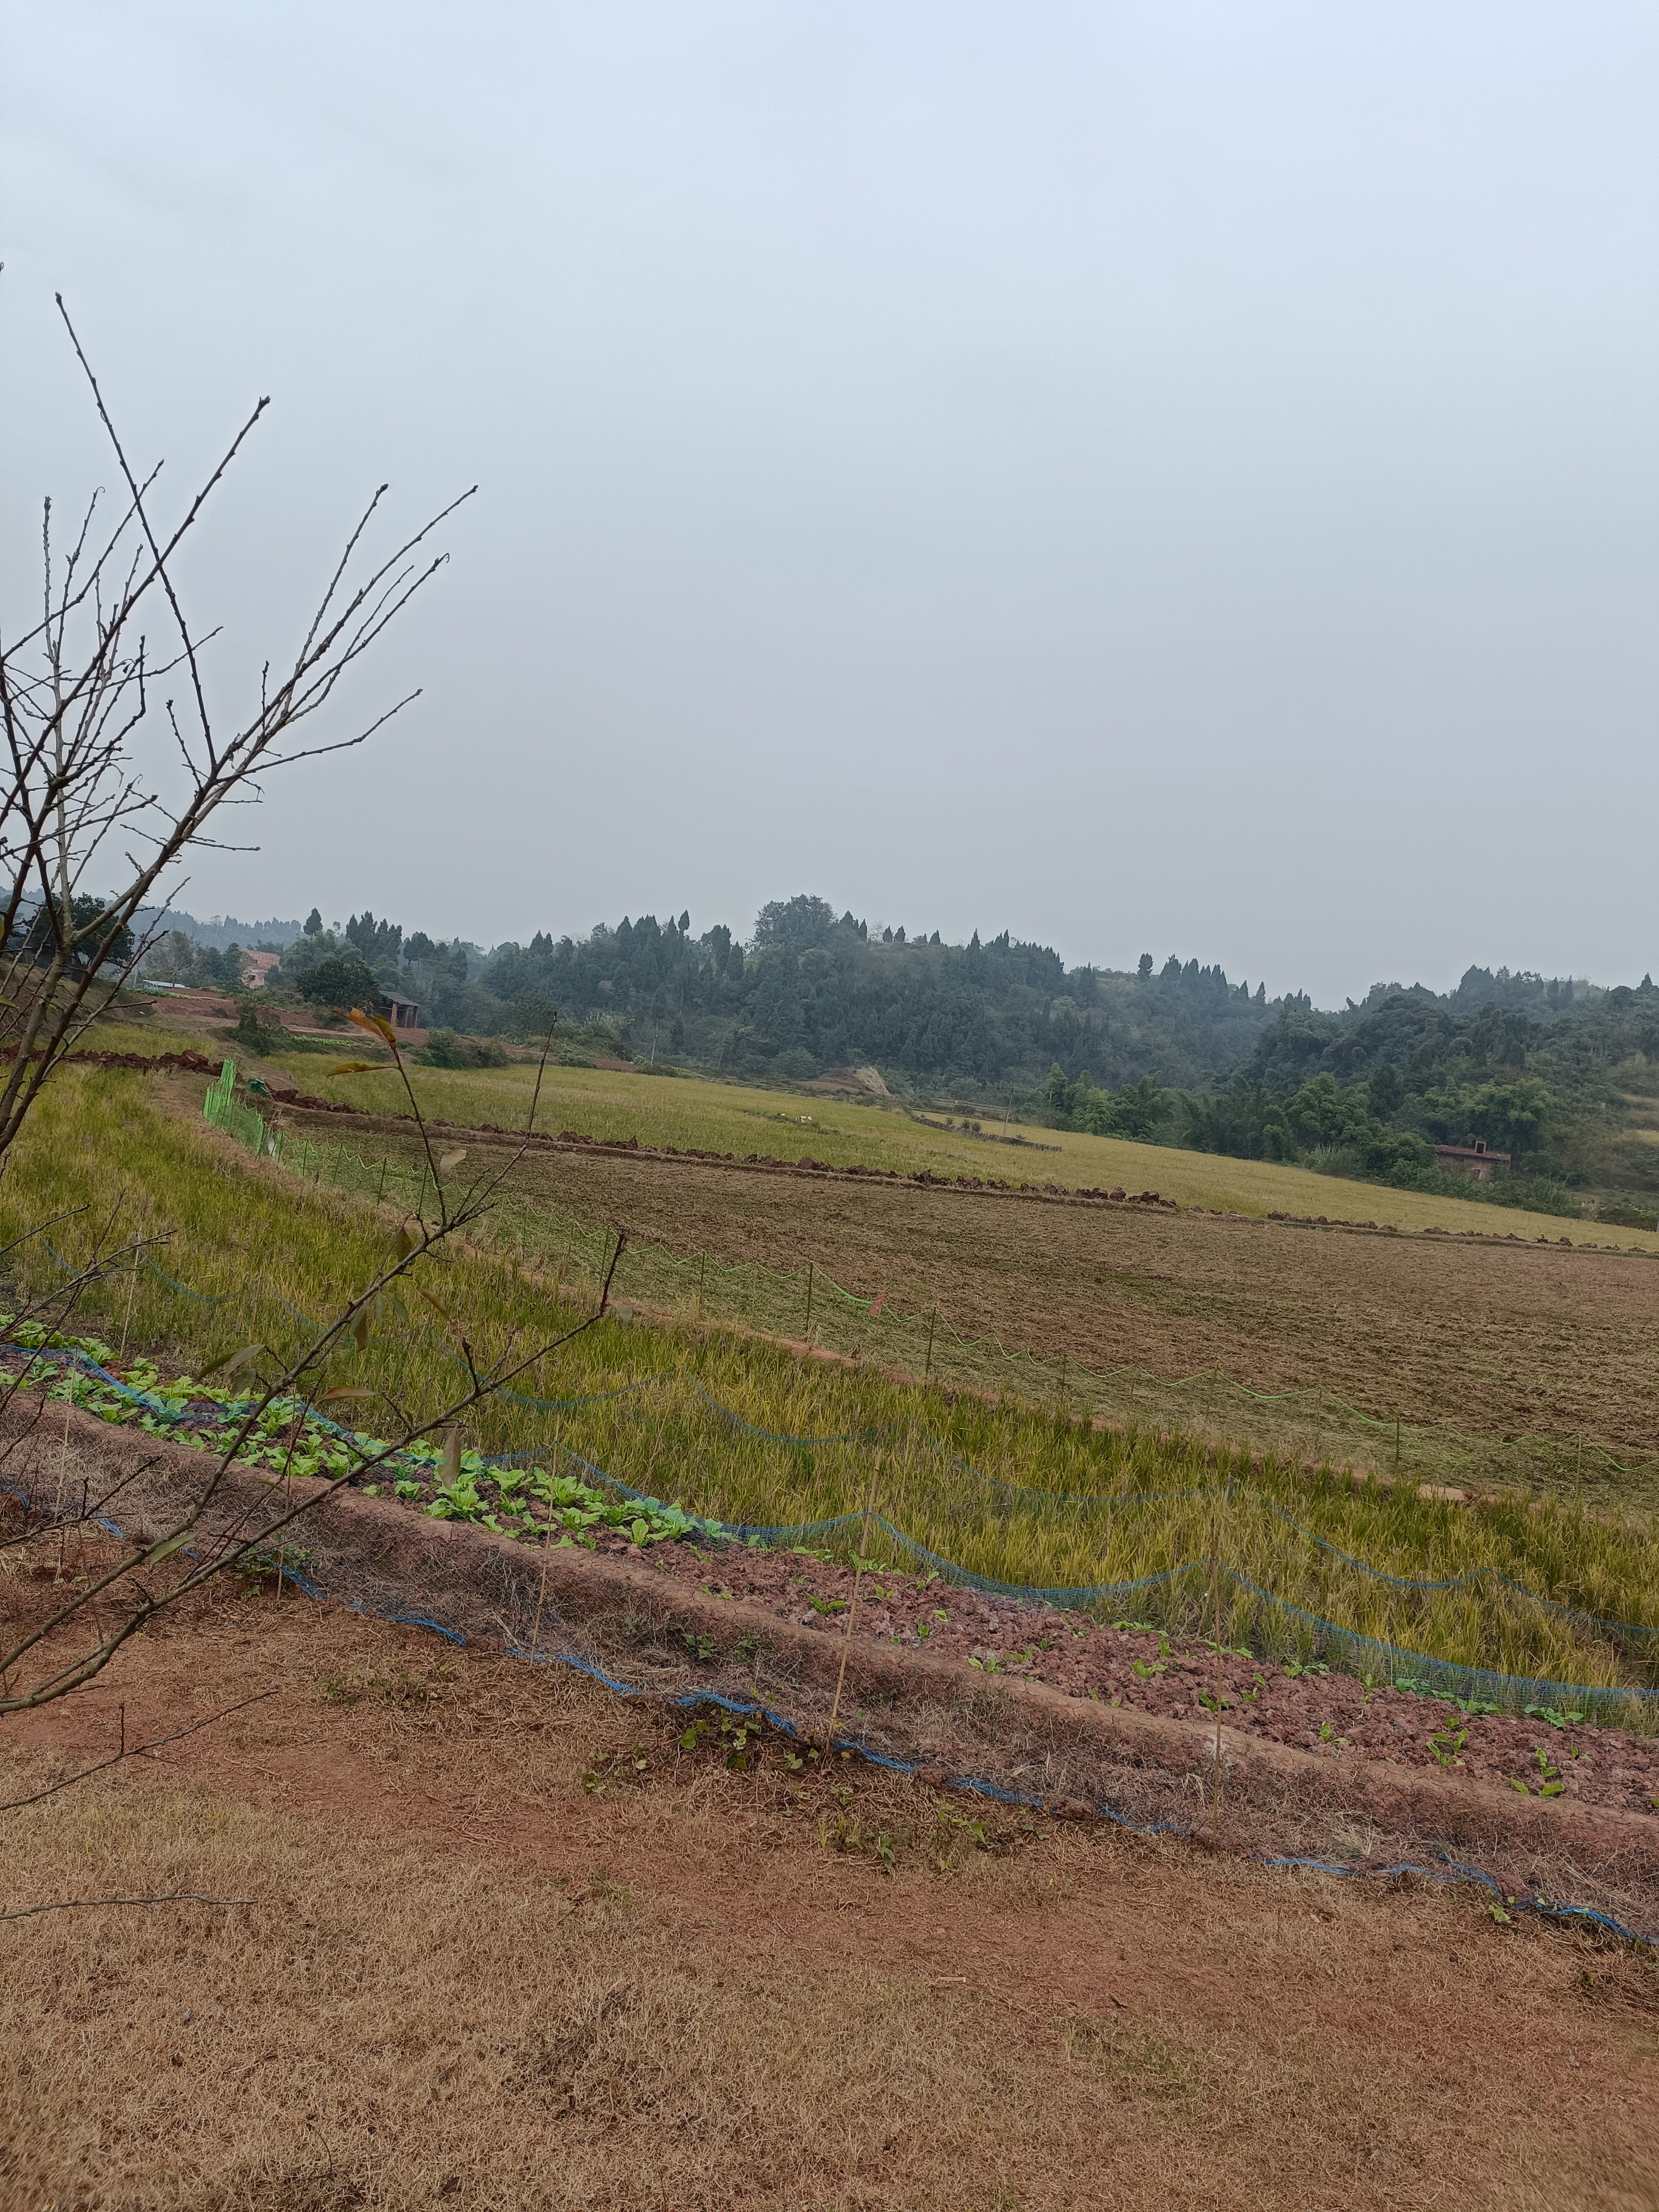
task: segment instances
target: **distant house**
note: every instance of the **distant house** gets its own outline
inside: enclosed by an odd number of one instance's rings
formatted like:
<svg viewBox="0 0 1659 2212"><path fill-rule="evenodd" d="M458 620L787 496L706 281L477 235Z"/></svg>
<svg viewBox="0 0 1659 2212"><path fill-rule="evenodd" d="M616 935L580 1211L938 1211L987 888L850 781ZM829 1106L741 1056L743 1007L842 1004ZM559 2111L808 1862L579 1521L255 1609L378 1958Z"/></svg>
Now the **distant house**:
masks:
<svg viewBox="0 0 1659 2212"><path fill-rule="evenodd" d="M381 1006L395 1029L414 1030L419 1027L417 1003L390 992L382 992L380 995Z"/></svg>
<svg viewBox="0 0 1659 2212"><path fill-rule="evenodd" d="M248 989L261 989L265 988L270 971L280 965L280 954L245 950L240 955L240 970L243 987Z"/></svg>
<svg viewBox="0 0 1659 2212"><path fill-rule="evenodd" d="M1468 1174L1476 1180L1484 1182L1491 1179L1495 1165L1508 1167L1511 1164L1511 1154L1490 1150L1484 1139L1477 1139L1472 1146L1436 1145L1434 1149L1439 1160L1449 1167Z"/></svg>

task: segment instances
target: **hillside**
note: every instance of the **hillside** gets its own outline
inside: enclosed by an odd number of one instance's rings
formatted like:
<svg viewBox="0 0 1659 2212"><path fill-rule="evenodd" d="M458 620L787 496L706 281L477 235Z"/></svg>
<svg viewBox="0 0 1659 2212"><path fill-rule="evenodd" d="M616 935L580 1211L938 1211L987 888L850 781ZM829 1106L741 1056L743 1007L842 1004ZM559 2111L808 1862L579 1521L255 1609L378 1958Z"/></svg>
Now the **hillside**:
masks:
<svg viewBox="0 0 1659 2212"><path fill-rule="evenodd" d="M536 1127L565 1146L521 1162L498 1231L509 1248L591 1268L617 1223L636 1235L623 1292L649 1309L679 1310L694 1288L705 1311L796 1339L807 1323L808 1265L821 1270L811 1327L823 1346L968 1387L1088 1407L1107 1420L1200 1430L1249 1444L1457 1482L1540 1484L1586 1495L1617 1461L1630 1498L1649 1499L1652 1404L1642 1352L1658 1236L1632 1230L1563 1240L1560 1222L1460 1198L1346 1186L1298 1168L1066 1133L1003 1146L875 1102L856 1104L690 1079L560 1066L544 1072ZM324 1151L303 1172L403 1205L422 1187L418 1148L392 1071L331 1074L326 1060L294 1054L287 1079L353 1111L282 1110L299 1162L312 1142ZM409 1070L417 1097L475 1174L526 1124L537 1071L529 1057L503 1068ZM115 1048L214 1048L211 1037L108 1029ZM168 1264L204 1290L223 1259L212 1238ZM202 1081L159 1078L185 1124L200 1128ZM1059 1203L1055 1192L1159 1191L1159 1206ZM69 1202L84 1142L64 1151L64 1182L36 1192L41 1212ZM119 1173L137 1189L149 1172L123 1133ZM1302 1225L1328 1215L1377 1223L1373 1232ZM171 1334L180 1317L168 1308L153 1318ZM884 1295L878 1329L863 1302ZM258 1064L280 1090L279 1059ZM806 1427L859 1425L811 1414Z"/></svg>
<svg viewBox="0 0 1659 2212"><path fill-rule="evenodd" d="M1428 1148L1480 1141L1512 1157L1512 1171L1493 1194L1574 1212L1590 1196L1601 1219L1651 1228L1659 1218L1659 990L1645 975L1638 986L1602 988L1576 981L1470 969L1452 994L1383 985L1337 1015L1285 1006L1257 1039L1250 1054L1213 1095L1185 1103L1183 1135L1203 1148L1266 1160L1316 1157L1324 1167L1373 1174L1425 1192L1445 1185Z"/></svg>
<svg viewBox="0 0 1659 2212"><path fill-rule="evenodd" d="M763 909L747 943L725 923L693 936L688 913L662 923L653 915L597 927L583 939L540 933L489 951L356 913L337 938L315 913L288 945L276 983L302 989L325 968L340 988L375 982L416 998L425 1023L474 1036L539 1036L557 1009L565 1030L596 1024L627 1053L692 1061L715 1072L809 1080L827 1067L869 1063L948 1091L1036 1091L1052 1064L1116 1087L1153 1074L1176 1086L1217 1080L1245 1059L1277 1016L1310 1006L1301 994L1269 1000L1264 986L1231 981L1221 967L1170 956L1158 970L1146 954L1133 974L1086 965L1068 969L1051 947L1001 935L956 945L900 927L884 932L803 895ZM226 933L173 915L145 966L153 975L234 988L239 971Z"/></svg>
<svg viewBox="0 0 1659 2212"><path fill-rule="evenodd" d="M1100 1136L1116 1135L1249 1159L1294 1163L1433 1196L1457 1194L1432 1147L1479 1142L1511 1156L1512 1168L1486 1194L1493 1201L1644 1228L1659 1224L1659 993L1647 976L1635 988L1471 968L1453 993L1381 983L1338 1012L1316 1011L1307 995L1231 980L1221 965L1142 955L1134 972L1065 963L1051 947L1001 934L959 945L868 923L802 894L763 908L746 942L725 923L693 935L689 914L597 926L583 939L537 933L526 945L446 943L362 911L335 934L315 911L287 945L269 986L322 1004L345 1005L379 988L415 999L426 1027L482 1039L541 1037L557 1013L566 1056L667 1062L749 1083L809 1084L827 1072L873 1066L897 1091ZM154 975L237 988L240 951L198 924L161 938L146 964Z"/></svg>

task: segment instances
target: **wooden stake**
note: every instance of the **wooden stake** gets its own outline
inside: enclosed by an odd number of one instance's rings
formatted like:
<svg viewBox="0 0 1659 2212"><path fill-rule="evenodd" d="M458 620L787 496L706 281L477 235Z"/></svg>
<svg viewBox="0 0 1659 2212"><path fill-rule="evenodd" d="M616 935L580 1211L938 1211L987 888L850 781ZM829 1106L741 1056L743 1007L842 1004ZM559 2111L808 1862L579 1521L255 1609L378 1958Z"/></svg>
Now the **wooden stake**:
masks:
<svg viewBox="0 0 1659 2212"><path fill-rule="evenodd" d="M550 1496L537 1608L528 1656L533 1664L535 1660L544 1607L551 1536L555 1511L553 1501ZM550 1483L556 1487L560 1426L556 1424L550 1474Z"/></svg>
<svg viewBox="0 0 1659 2212"><path fill-rule="evenodd" d="M127 1344L131 1312L139 1267L143 1265L142 1243L143 1227L147 1224L153 1205L153 1194L146 1194L142 1223L136 1240L132 1269L125 1306L118 1358L124 1360Z"/></svg>
<svg viewBox="0 0 1659 2212"><path fill-rule="evenodd" d="M125 1304L119 1351L117 1358L124 1363L127 1343L131 1307L135 1292L138 1268L141 1263L138 1255L135 1253Z"/></svg>
<svg viewBox="0 0 1659 2212"><path fill-rule="evenodd" d="M1212 1593L1212 1692L1215 1711L1215 1723L1212 1784L1212 1848L1218 1845L1222 1770L1222 1688L1218 1568L1218 1533L1219 1490L1212 1504L1210 1562Z"/></svg>
<svg viewBox="0 0 1659 2212"><path fill-rule="evenodd" d="M54 1509L54 1519L58 1522L60 1540L59 1580L64 1572L65 1545L65 1532L62 1524L63 1499L65 1485L72 1400L65 1402L64 1437L60 1451L57 1498Z"/></svg>
<svg viewBox="0 0 1659 2212"><path fill-rule="evenodd" d="M858 1606L864 1563L868 1552L869 1524L873 1508L875 1486L881 1462L881 1453L872 1455L872 1468L863 1509L860 1546L856 1559L853 1595L849 1604L835 1692L826 1731L824 1748L826 1759L830 1755Z"/></svg>

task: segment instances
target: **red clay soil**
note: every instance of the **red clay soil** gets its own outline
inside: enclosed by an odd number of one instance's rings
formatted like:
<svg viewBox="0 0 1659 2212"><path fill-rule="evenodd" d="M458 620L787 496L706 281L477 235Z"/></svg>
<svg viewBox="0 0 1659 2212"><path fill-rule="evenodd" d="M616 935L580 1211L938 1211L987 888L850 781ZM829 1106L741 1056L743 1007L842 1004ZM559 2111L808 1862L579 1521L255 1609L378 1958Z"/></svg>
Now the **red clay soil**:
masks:
<svg viewBox="0 0 1659 2212"><path fill-rule="evenodd" d="M1096 1617L887 1568L857 1577L853 1568L806 1551L669 1540L641 1548L619 1530L597 1528L587 1540L594 1555L631 1561L683 1590L717 1601L739 1600L812 1635L843 1639L856 1597L855 1641L861 1652L895 1650L975 1669L988 1680L1043 1685L1070 1698L1160 1719L1212 1724L1218 1708L1240 1736L1297 1748L1325 1762L1379 1760L1389 1767L1460 1775L1509 1788L1517 1797L1659 1814L1659 1741L1612 1726L1584 1726L1562 1714L1522 1718L1467 1711L1452 1699L1389 1686L1374 1686L1320 1664L1302 1668L1168 1636L1146 1625L1103 1623ZM346 1487L331 1510L413 1522L423 1536L469 1537L537 1559L540 1543L431 1519L413 1502ZM155 1453L149 1438L118 1431L77 1409L70 1424L94 1465ZM185 1482L194 1479L208 1456L175 1444L163 1451ZM566 1536L556 1547L562 1575L580 1565L582 1549ZM21 1426L35 1400L27 1393L8 1425Z"/></svg>
<svg viewBox="0 0 1659 2212"><path fill-rule="evenodd" d="M1451 1700L1385 1686L1370 1690L1352 1676L1317 1668L1300 1671L1139 1629L1104 1626L1091 1617L885 1570L861 1577L856 1636L956 1660L1005 1679L1041 1682L1069 1694L1158 1717L1203 1723L1220 1706L1230 1729L1339 1762L1346 1753L1395 1766L1459 1773L1534 1795L1644 1814L1659 1813L1659 1742L1621 1730L1465 1712ZM756 1601L805 1630L843 1636L855 1579L853 1568L797 1553L665 1542L641 1554L618 1538L599 1539L602 1547L641 1557L660 1572L714 1595Z"/></svg>
<svg viewBox="0 0 1659 2212"><path fill-rule="evenodd" d="M1634 1901L1624 1925L1659 1928L1659 1834L1653 1747L1623 1733L1463 1715L1448 1703L1225 1656L1172 1646L1165 1660L1158 1636L884 1572L865 1575L856 1635L845 1634L852 1572L809 1556L668 1543L641 1553L617 1538L614 1556L574 1546L533 1546L347 1488L320 1503L325 1486L294 1482L290 1492L319 1499L302 1535L324 1589L383 1613L428 1615L477 1638L539 1643L544 1601L553 1650L583 1650L609 1668L669 1691L720 1685L819 1725L833 1686L845 1733L953 1775L988 1775L1040 1796L1116 1802L1143 1822L1152 1807L1200 1814L1218 1731L1199 1700L1220 1686L1226 1790L1257 1848L1363 1820L1370 1832L1359 1863L1391 1863L1391 1838L1438 1838L1503 1872L1512 1888L1578 1904L1599 1899L1560 1886L1565 1866ZM97 1494L125 1478L118 1510L127 1529L152 1541L199 1486L206 1457L76 1413L67 1426L72 1466ZM219 1523L252 1534L282 1504L284 1489L236 1468L222 1486L196 1542L210 1543ZM20 1442L8 1480L26 1484L33 1441L27 1406L14 1400L0 1426ZM54 1404L52 1458L61 1449Z"/></svg>
<svg viewBox="0 0 1659 2212"><path fill-rule="evenodd" d="M130 1972L125 1929L63 1914L4 1931L20 1969L3 2005L18 2064L43 2069L10 2115L23 2172L53 2076L47 1965L66 2015L89 2145L52 2116L85 2166L19 2206L330 2212L370 2202L392 2212L810 2207L826 2212L1060 2212L1166 2205L1179 2212L1641 2211L1656 2203L1651 2109L1659 1992L1641 1961L1573 1936L1489 1917L1477 1893L1335 1883L1098 1830L1020 1831L987 1811L989 1850L958 1875L841 1845L830 1796L701 1767L592 1686L334 1608L224 1594L127 1650L88 1696L8 1728L6 1743L33 1781L108 1750L123 1707L129 1741L260 1692L266 1700L163 1753L51 1800L31 1820L88 1824L96 1852L141 1836L149 1791L172 1789L172 1828L248 1803L289 1820L286 1895L258 1863L246 1935L216 1936L210 1919L146 1916L160 1949ZM581 2093L520 2094L510 1978L498 1960L470 1991L438 1972L460 1924L436 1880L563 1960L559 1929L599 1931L576 1957L571 2010L612 1988L706 1990L700 2057L726 2093L730 2127L672 2102L648 2069L612 2115ZM874 2105L832 2083L840 2141L821 2141L781 2084L750 2110L726 2084L740 2015L782 2037L791 2018L892 2032L846 1978L921 1995L929 2035L961 2057L978 2134L948 2100L922 2110L902 2068ZM420 1899L434 1982L390 1991L427 2008L371 2024L337 2009L378 1954L347 1909L343 1855L404 1911L403 1883ZM853 1827L933 1816L925 1796L866 1768L841 1778ZM213 2094L185 2142L145 2114L170 2109L192 2068ZM359 2039L319 2047L313 2023L337 2021ZM410 1848L431 1851L435 1878L420 1887ZM469 2110L483 2116L476 2147L459 2136ZM15 1865L6 1902L34 1894ZM550 1933L538 1893L564 1917Z"/></svg>

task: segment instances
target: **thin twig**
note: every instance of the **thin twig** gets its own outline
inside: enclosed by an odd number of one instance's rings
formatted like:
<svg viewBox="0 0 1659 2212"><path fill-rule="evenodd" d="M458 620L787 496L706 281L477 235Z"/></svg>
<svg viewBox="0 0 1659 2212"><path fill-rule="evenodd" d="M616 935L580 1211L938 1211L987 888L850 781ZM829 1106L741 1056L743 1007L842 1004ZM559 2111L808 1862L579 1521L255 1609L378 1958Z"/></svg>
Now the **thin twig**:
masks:
<svg viewBox="0 0 1659 2212"><path fill-rule="evenodd" d="M533 1133L540 1091L546 1062L553 1040L558 1017L556 1009L546 1036L538 1064L526 1126L526 1136Z"/></svg>
<svg viewBox="0 0 1659 2212"><path fill-rule="evenodd" d="M602 1320L608 1309L612 1280L626 1245L627 1231L621 1228L596 1310L581 1322L500 1373L482 1376L468 1363L471 1388L441 1413L386 1444L276 1516L256 1532L221 1547L158 1596L137 1583L140 1599L126 1619L91 1650L26 1693L0 1697L0 1713L35 1709L75 1691L95 1677L129 1639L159 1614L255 1551L301 1516L314 1510L346 1485L383 1465L410 1443L441 1427ZM6 1680L20 1660L122 1578L180 1553L235 1462L236 1455L273 1399L288 1391L323 1347L331 1348L385 1285L402 1274L434 1240L426 1237L416 1249L404 1255L381 1273L282 1377L250 1406L183 1521L133 1559L119 1562L0 1656L0 1681ZM439 1233L446 1236L465 1223L465 1214L453 1218Z"/></svg>
<svg viewBox="0 0 1659 2212"><path fill-rule="evenodd" d="M0 1813L23 1809L130 1758L143 1756L196 1733L240 1710L276 1694L273 1688L252 1695L184 1728L131 1747L125 1743L125 1705L121 1709L122 1745L115 1753L23 1799L0 1804Z"/></svg>
<svg viewBox="0 0 1659 2212"><path fill-rule="evenodd" d="M0 1922L9 1922L60 1910L86 1909L101 1906L147 1906L179 1902L197 1902L216 1906L252 1906L254 1899L221 1898L194 1893L175 1892L151 1896L112 1896L81 1899L60 1900L0 1913Z"/></svg>

